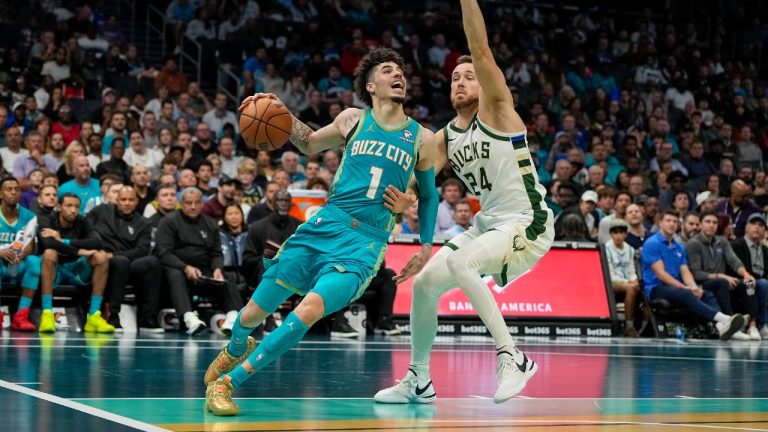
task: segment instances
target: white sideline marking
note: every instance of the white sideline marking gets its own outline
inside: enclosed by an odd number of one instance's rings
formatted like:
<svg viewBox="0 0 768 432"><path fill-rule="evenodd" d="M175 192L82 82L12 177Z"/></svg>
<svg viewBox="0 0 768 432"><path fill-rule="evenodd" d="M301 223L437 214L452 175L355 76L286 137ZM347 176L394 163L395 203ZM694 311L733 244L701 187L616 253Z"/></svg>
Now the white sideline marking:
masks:
<svg viewBox="0 0 768 432"><path fill-rule="evenodd" d="M47 393L27 388L4 380L0 380L0 387L40 399L97 417L123 425L144 431L151 432L168 432L167 429L160 428L154 425L136 420L109 412Z"/></svg>

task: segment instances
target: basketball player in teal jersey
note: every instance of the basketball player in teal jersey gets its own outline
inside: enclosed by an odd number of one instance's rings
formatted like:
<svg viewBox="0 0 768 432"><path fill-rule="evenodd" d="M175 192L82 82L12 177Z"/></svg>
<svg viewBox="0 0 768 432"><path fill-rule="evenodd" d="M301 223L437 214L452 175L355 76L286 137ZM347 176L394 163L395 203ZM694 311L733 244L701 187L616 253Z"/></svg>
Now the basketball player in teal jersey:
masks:
<svg viewBox="0 0 768 432"><path fill-rule="evenodd" d="M283 245L274 259L265 261L266 272L248 304L239 312L229 343L213 361L206 372L206 409L216 415L236 415L239 407L231 400L231 393L253 373L260 370L298 343L313 324L324 316L339 310L361 295L380 266L397 215L384 207L383 193L389 185L402 189L406 188L411 177L415 177L421 192L419 216L425 223L420 226L421 250L409 260L400 276L410 277L421 269L431 254L431 244L437 212L438 197L434 181L434 134L404 114L402 105L407 93L402 58L392 50L377 49L364 56L355 72L355 89L359 97L373 108L344 110L330 125L314 131L294 117L290 141L308 155L346 144L344 155L329 194L328 204L299 228ZM248 334L294 292L305 297L277 330L270 333L255 349L255 342ZM246 99L241 107L263 97L277 98L273 95L258 94Z"/></svg>
<svg viewBox="0 0 768 432"><path fill-rule="evenodd" d="M34 331L35 327L29 319L30 306L39 283L41 268L41 261L39 256L33 255L34 239L37 233L37 217L26 208L19 206L20 188L18 180L13 177L5 177L0 180L0 245L0 278L2 282L21 283L22 293L18 308L12 319L12 329L19 331ZM12 245L17 242L22 247L18 252L14 252ZM0 312L0 327L2 323L2 316Z"/></svg>
<svg viewBox="0 0 768 432"><path fill-rule="evenodd" d="M530 269L550 248L554 237L553 216L543 201L546 191L539 182L528 148L525 125L515 110L512 95L507 87L504 75L496 64L488 42L485 24L477 0L461 0L463 24L471 54L460 58L452 74L451 100L458 116L437 135L435 169L438 173L447 162L473 194L479 197L481 209L472 228L454 238L438 251L414 281L410 324L412 351L411 363L405 377L398 385L379 391L373 398L380 403L430 403L436 400L436 393L429 374L430 351L436 335L438 303L440 296L452 288L460 287L494 338L497 350L497 389L493 398L496 403L504 402L521 391L537 370L537 364L516 348L495 299L481 275L492 275L501 287ZM389 189L385 199L393 205L402 198L399 190ZM404 205L393 207L396 211L406 208L408 199Z"/></svg>

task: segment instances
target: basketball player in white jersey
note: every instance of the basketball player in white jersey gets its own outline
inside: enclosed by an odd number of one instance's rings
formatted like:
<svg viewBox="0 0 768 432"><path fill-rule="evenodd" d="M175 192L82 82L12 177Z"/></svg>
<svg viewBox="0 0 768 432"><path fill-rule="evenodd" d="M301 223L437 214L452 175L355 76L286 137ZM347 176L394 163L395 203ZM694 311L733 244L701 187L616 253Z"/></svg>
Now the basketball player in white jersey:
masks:
<svg viewBox="0 0 768 432"><path fill-rule="evenodd" d="M537 364L516 348L494 297L480 274L492 275L501 287L528 270L550 249L554 236L553 215L544 202L546 190L539 182L527 145L525 125L515 110L513 99L502 72L496 64L488 43L485 24L477 0L461 0L463 23L471 55L460 58L452 74L451 101L458 114L437 136L439 154L435 166L436 173L448 162L471 192L479 197L482 209L476 219L476 225L444 245L415 279L410 320L412 352L411 363L405 377L398 385L379 391L373 399L380 403L431 403L437 398L429 373L429 355L437 330L438 299L441 295L458 285L464 292L493 337L497 348L497 390L494 397L496 403L504 402L521 391L537 370ZM400 210L415 197L390 188L389 204L396 210Z"/></svg>

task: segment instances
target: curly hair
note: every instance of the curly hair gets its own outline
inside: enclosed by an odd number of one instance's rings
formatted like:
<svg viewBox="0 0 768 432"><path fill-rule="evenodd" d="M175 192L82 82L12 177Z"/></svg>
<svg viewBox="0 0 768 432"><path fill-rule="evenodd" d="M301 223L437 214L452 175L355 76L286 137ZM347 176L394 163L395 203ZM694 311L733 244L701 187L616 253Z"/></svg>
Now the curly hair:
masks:
<svg viewBox="0 0 768 432"><path fill-rule="evenodd" d="M372 98L366 88L367 83L372 80L372 75L376 67L385 62L395 62L402 70L404 67L404 60L396 51L386 48L376 48L364 56L354 71L354 89L358 97L369 106L372 105Z"/></svg>

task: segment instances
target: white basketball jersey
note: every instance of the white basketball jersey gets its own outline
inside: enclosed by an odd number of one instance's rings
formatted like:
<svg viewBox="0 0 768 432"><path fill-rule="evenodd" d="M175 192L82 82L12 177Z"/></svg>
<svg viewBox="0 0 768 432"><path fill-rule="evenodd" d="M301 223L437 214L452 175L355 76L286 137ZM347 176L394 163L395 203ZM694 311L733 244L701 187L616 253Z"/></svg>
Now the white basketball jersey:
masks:
<svg viewBox="0 0 768 432"><path fill-rule="evenodd" d="M523 223L526 227L526 236L531 242L553 226L553 215L544 201L546 190L540 183L528 147L525 131L513 134L496 131L475 117L467 129L463 130L451 123L444 128L444 136L448 158L454 170L467 187L469 192L478 197L481 205L481 211L477 216L477 225L481 230L486 231L510 222Z"/></svg>

